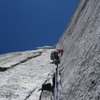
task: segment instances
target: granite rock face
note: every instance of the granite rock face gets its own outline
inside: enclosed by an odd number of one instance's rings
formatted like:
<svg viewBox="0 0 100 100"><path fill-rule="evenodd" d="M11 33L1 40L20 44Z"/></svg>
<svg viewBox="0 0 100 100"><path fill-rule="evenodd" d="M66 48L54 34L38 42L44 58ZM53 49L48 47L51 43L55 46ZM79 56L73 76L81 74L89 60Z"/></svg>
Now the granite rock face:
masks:
<svg viewBox="0 0 100 100"><path fill-rule="evenodd" d="M64 53L61 59L61 63L60 63L59 67L61 78L61 91L60 100L100 100L100 0L80 0L80 2L70 23L68 28L67 28L62 36L59 41L56 47L59 48L64 49ZM23 52L10 53L2 55L0 55L0 100L52 100L53 95L51 91L50 85L52 85L52 79L55 67L57 67L55 65L51 64L50 55L50 54L54 47L50 48L52 47L44 46L46 47L39 47L38 50L29 51ZM43 89L44 87L44 91L42 91Z"/></svg>
<svg viewBox="0 0 100 100"><path fill-rule="evenodd" d="M50 100L50 99L52 96L52 92L48 90L47 84L49 83L52 87L52 79L55 66L56 65L51 64L50 55L50 54L53 49L47 49L47 46L46 48L35 50L28 51L22 52L17 52L0 55L0 100L44 100ZM43 93L44 91L42 88L43 85L44 87L46 92L45 94ZM40 98L41 95L41 99Z"/></svg>
<svg viewBox="0 0 100 100"><path fill-rule="evenodd" d="M57 43L57 48L59 48L64 49L64 53L62 58L60 66L61 78L61 93L60 100L100 100L100 0L81 0L70 23L68 28L66 29L64 33L60 39L58 45Z"/></svg>

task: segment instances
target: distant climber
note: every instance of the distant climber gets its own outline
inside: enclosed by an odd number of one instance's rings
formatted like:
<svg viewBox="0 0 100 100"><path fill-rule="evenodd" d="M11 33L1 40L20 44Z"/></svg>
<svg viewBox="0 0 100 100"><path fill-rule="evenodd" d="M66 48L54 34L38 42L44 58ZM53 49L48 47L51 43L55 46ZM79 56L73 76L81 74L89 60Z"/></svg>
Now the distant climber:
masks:
<svg viewBox="0 0 100 100"><path fill-rule="evenodd" d="M51 60L53 60L52 64L53 63L56 64L56 65L60 63L60 58L63 54L63 51L65 51L61 49L57 49L53 51L52 51L50 56Z"/></svg>

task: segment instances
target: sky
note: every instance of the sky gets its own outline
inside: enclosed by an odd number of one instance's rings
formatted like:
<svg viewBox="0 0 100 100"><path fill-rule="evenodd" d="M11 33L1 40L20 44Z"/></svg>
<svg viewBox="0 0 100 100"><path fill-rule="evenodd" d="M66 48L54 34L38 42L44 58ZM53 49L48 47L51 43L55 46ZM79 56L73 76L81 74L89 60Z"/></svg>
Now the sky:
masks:
<svg viewBox="0 0 100 100"><path fill-rule="evenodd" d="M55 45L58 41L60 37L63 33L77 6L79 2L79 0L0 0L0 54L11 52L22 51L35 49L36 47L52 45Z"/></svg>

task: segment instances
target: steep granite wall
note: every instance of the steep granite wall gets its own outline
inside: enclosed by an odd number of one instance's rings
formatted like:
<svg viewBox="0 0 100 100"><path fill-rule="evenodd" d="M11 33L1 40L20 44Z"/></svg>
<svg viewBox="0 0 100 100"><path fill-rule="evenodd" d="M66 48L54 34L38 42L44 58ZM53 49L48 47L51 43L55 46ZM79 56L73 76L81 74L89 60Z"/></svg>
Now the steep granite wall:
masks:
<svg viewBox="0 0 100 100"><path fill-rule="evenodd" d="M57 48L63 48L64 50L65 51L61 61L60 71L61 73L61 100L100 100L100 0L81 0L70 23L69 26L59 41L58 45L57 43Z"/></svg>

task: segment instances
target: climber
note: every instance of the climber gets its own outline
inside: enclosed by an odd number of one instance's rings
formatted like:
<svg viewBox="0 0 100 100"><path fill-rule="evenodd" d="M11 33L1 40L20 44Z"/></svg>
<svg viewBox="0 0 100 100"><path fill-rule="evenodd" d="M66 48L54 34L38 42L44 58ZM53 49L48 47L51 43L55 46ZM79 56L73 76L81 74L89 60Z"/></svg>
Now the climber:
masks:
<svg viewBox="0 0 100 100"><path fill-rule="evenodd" d="M51 63L55 63L57 66L60 62L60 58L63 54L63 51L65 51L61 49L57 49L53 51L52 50L50 57L52 58L50 59L54 61Z"/></svg>
<svg viewBox="0 0 100 100"><path fill-rule="evenodd" d="M50 59L54 61L52 63L56 64L56 65L60 63L60 59L59 58L58 53L55 49L55 51L52 51L50 57L52 58Z"/></svg>

